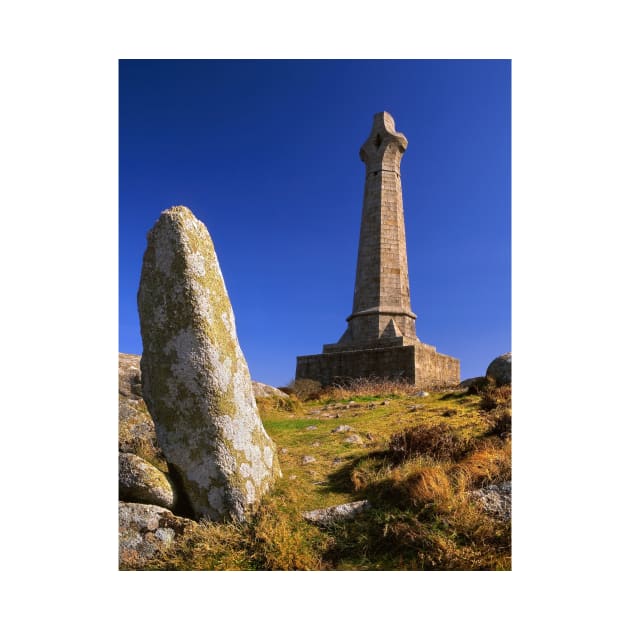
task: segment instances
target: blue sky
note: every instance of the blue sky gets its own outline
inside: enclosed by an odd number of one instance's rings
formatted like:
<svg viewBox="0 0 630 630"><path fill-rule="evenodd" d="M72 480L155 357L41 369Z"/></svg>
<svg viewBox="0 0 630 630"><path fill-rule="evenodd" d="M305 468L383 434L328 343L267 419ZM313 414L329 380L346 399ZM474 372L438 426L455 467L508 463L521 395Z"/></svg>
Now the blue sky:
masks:
<svg viewBox="0 0 630 630"><path fill-rule="evenodd" d="M357 153L370 131L374 112L389 111L410 143L401 164L412 308L417 314L418 338L461 360L461 378L483 374L492 358L511 349L511 70L509 61L368 61L261 60L243 61L130 60L120 62L119 350L140 355L142 346L135 300L147 234L162 210L177 204L187 205L210 230L235 313L239 339L254 379L281 386L293 379L296 355L320 353L322 344L338 341L351 311L365 169Z"/></svg>

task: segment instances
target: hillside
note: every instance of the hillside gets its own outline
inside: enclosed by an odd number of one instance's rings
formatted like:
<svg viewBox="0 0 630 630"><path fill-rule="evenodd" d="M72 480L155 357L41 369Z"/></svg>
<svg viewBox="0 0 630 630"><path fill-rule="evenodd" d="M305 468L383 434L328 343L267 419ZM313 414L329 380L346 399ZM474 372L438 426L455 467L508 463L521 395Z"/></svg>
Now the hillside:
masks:
<svg viewBox="0 0 630 630"><path fill-rule="evenodd" d="M484 381L469 388L419 396L406 386L368 382L352 390L335 389L301 394L308 399L269 397L257 400L266 431L277 445L283 476L249 524L189 523L168 547L159 550L147 563L137 564L132 556L121 556L121 569L190 570L511 570L510 484L511 476L511 386L498 387ZM368 507L350 519L315 523L304 518L304 512L367 499Z"/></svg>

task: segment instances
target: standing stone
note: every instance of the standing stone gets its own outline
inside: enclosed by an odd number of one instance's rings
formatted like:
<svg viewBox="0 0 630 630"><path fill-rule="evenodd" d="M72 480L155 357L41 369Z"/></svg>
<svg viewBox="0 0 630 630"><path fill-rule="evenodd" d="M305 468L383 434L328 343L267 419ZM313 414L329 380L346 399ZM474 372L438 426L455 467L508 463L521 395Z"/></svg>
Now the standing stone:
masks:
<svg viewBox="0 0 630 630"><path fill-rule="evenodd" d="M437 352L436 348L420 341L416 334L416 315L411 309L400 165L408 144L406 137L395 129L394 119L387 111L374 114L371 133L361 148L359 155L366 168L362 215L352 314L347 319L348 327L337 343L324 345L322 354L297 357L296 381L307 379L327 385L334 381L370 377L407 381L424 388L458 385L460 377L459 360Z"/></svg>
<svg viewBox="0 0 630 630"><path fill-rule="evenodd" d="M185 207L177 206L164 211L148 235L148 245L144 256L138 300L143 347L141 367L143 394L155 423L158 440L169 463L173 468L196 516L221 521L232 519L242 522L281 473L274 445L264 430L256 407L249 371L237 338L233 313L211 238L205 226Z"/></svg>

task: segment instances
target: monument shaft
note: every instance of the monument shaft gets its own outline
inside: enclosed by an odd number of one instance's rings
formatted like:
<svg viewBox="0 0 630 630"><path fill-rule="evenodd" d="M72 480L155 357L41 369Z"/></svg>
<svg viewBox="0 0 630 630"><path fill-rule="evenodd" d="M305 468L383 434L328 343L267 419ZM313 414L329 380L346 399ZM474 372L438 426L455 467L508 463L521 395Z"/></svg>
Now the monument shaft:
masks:
<svg viewBox="0 0 630 630"><path fill-rule="evenodd" d="M376 341L383 335L407 337L412 340L416 340L415 323L416 316L411 311L400 168L401 158L408 144L404 135L396 132L393 119L386 111L375 115L372 130L368 139L361 148L360 156L366 167L366 172L360 237L353 307L353 311L349 318L349 334L345 341L350 344L354 341L361 343L369 340Z"/></svg>

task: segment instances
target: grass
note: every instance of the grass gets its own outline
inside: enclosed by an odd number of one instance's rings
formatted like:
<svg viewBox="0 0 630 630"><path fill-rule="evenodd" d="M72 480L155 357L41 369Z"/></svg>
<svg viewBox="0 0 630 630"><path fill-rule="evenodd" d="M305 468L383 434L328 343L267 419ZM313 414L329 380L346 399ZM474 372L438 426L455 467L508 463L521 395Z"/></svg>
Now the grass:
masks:
<svg viewBox="0 0 630 630"><path fill-rule="evenodd" d="M144 568L162 570L511 570L511 524L490 518L470 497L467 491L511 478L511 400L508 389L491 387L479 393L435 392L421 399L404 384L362 383L358 388L338 387L319 391L316 399L277 404L269 400L260 406L265 428L277 445L283 478L265 498L252 521L243 525L201 523ZM367 498L372 507L351 521L320 527L305 522L301 512ZM348 432L332 432L341 425L351 426ZM316 462L303 464L303 457L313 456ZM359 442L348 442L349 436L358 436Z"/></svg>

